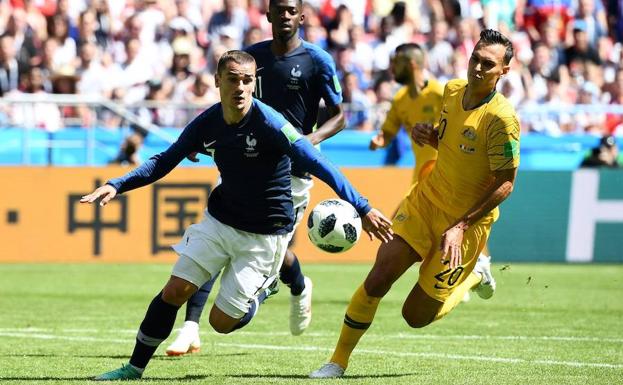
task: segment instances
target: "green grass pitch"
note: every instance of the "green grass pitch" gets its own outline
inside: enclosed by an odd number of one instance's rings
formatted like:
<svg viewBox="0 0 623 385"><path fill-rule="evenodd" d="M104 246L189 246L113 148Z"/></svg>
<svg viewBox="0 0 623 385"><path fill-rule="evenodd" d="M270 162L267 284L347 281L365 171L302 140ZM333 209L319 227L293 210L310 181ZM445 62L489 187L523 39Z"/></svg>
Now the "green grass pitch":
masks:
<svg viewBox="0 0 623 385"><path fill-rule="evenodd" d="M168 340L160 348L145 373L143 381L152 384L520 384L623 384L623 265L557 265L529 264L493 265L499 288L489 302L476 297L455 309L448 317L423 329L410 329L401 318L402 301L418 277L415 268L400 279L381 304L374 323L354 353L346 377L338 380L309 380L306 375L326 361L336 341L348 300L369 269L368 265L324 265L303 265L304 272L314 280L314 317L310 328L300 337L290 336L288 327L289 291L282 285L281 292L267 301L251 324L244 329L229 335L218 335L209 328L206 314L202 320L202 352L195 355L171 359L163 355ZM91 383L88 378L126 363L132 351L135 333L149 302L168 278L171 265L50 264L46 265L0 265L0 384L72 384ZM183 313L179 312L176 327L182 324Z"/></svg>

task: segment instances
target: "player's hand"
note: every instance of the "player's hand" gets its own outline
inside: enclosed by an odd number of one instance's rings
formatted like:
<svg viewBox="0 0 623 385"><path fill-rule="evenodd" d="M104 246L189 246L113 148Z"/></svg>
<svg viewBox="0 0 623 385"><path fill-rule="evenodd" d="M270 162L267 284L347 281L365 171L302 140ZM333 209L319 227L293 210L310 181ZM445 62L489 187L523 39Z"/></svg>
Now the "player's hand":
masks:
<svg viewBox="0 0 623 385"><path fill-rule="evenodd" d="M453 269L462 264L462 243L465 227L459 224L448 229L442 234L440 248L442 253L441 258L442 263L449 259L449 268Z"/></svg>
<svg viewBox="0 0 623 385"><path fill-rule="evenodd" d="M369 144L369 149L374 151L380 148L382 148L386 145L384 136L382 132L378 132L375 136L371 138L371 140Z"/></svg>
<svg viewBox="0 0 623 385"><path fill-rule="evenodd" d="M369 236L371 240L375 237L382 241L382 242L386 243L393 239L393 232L391 228L392 222L387 218L379 211L373 208L362 219L362 226L364 230Z"/></svg>
<svg viewBox="0 0 623 385"><path fill-rule="evenodd" d="M198 153L199 152L194 152L190 154L185 158L187 159L191 161L191 162L195 162L195 163L200 161L201 160L197 157Z"/></svg>
<svg viewBox="0 0 623 385"><path fill-rule="evenodd" d="M90 194L84 196L80 199L80 203L92 203L96 200L101 197L100 206L104 206L112 199L116 196L117 190L111 185L108 184L101 186L94 191Z"/></svg>
<svg viewBox="0 0 623 385"><path fill-rule="evenodd" d="M437 130L432 123L416 123L411 132L411 136L415 143L420 146L429 145L437 149L438 139L438 134Z"/></svg>

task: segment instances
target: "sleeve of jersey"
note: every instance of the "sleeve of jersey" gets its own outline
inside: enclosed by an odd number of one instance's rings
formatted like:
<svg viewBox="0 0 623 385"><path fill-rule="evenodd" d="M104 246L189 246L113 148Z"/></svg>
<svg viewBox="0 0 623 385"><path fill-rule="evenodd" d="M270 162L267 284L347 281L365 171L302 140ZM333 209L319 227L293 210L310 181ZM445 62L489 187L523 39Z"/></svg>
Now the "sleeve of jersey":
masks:
<svg viewBox="0 0 623 385"><path fill-rule="evenodd" d="M311 53L314 58L316 66L318 66L318 72L320 76L321 86L321 94L327 105L335 106L343 102L342 91L339 79L338 78L335 65L330 55L323 51L321 52L312 51Z"/></svg>
<svg viewBox="0 0 623 385"><path fill-rule="evenodd" d="M490 167L492 171L516 168L519 166L520 154L519 148L520 128L519 123L515 114L507 116L497 116L488 130L488 144L487 148Z"/></svg>
<svg viewBox="0 0 623 385"><path fill-rule="evenodd" d="M367 199L361 196L340 171L311 144L308 140L304 139L292 125L288 123L281 128L283 138L282 142L287 148L287 152L294 161L304 169L323 181L333 189L341 199L343 199L352 204L360 215L365 216L371 209Z"/></svg>
<svg viewBox="0 0 623 385"><path fill-rule="evenodd" d="M188 125L177 140L168 148L164 151L158 154L153 156L138 167L123 176L109 180L107 183L113 186L117 191L117 193L123 193L153 183L166 175L187 156L195 150L193 143L197 142L194 138L197 126L200 122L201 115L188 124Z"/></svg>

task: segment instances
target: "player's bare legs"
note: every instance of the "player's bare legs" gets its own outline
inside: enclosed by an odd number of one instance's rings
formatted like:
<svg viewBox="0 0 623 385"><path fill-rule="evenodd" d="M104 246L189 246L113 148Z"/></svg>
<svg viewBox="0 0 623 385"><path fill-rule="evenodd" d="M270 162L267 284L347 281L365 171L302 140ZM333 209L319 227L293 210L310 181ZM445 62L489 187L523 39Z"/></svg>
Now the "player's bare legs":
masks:
<svg viewBox="0 0 623 385"><path fill-rule="evenodd" d="M409 244L398 235L394 235L394 239L387 243L382 243L379 248L375 262L364 282L364 287L369 296L376 297L383 297L389 290L394 282L409 268L415 263L423 260Z"/></svg>
<svg viewBox="0 0 623 385"><path fill-rule="evenodd" d="M372 323L376 310L381 299L390 289L393 283L408 269L415 263L423 260L411 247L411 246L398 235L394 235L394 239L386 243L381 244L377 253L376 261L364 282L353 295L346 312L340 336L330 362L311 374L310 377L317 378L338 377L342 376L348 364L349 357L360 339Z"/></svg>

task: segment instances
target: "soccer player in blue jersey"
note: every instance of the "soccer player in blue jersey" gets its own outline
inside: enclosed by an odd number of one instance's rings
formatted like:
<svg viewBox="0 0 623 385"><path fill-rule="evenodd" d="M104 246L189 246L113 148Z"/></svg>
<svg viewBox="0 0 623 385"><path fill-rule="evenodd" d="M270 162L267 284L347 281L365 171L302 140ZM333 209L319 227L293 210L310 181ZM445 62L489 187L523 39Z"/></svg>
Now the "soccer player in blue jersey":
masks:
<svg viewBox="0 0 623 385"><path fill-rule="evenodd" d="M221 287L209 316L210 325L219 333L229 333L247 324L257 310L262 296L277 277L294 224L294 214L291 191L291 158L302 168L329 184L341 198L353 204L361 216L364 230L385 242L392 238L391 222L363 198L334 166L329 162L278 112L251 96L255 87L256 64L253 57L243 51L229 51L220 58L217 68L216 83L220 90L221 102L206 110L188 124L178 139L169 148L122 177L113 179L81 199L81 203L92 203L101 198L100 205L104 205L118 194L150 184L163 177L192 152L211 154L220 172L222 181L210 195L207 209L201 223L191 225L174 249L179 255L170 278L160 293L154 297L139 328L133 353L128 364L99 376L94 380L127 380L141 378L143 371L161 342L167 338L172 330L178 310L200 286L222 271Z"/></svg>
<svg viewBox="0 0 623 385"><path fill-rule="evenodd" d="M302 11L302 0L270 0L267 17L272 27L273 39L253 45L245 50L255 58L257 65L255 97L277 110L300 132L314 145L334 135L344 127L345 123L341 102L342 98L340 85L332 57L320 48L299 38L299 27L304 18ZM310 325L311 317L312 281L303 275L298 259L292 251L288 250L280 272L280 279L290 288L290 330L293 335L299 335ZM190 298L186 306L185 322L176 338L166 349L167 355L174 356L197 352L200 348L199 327L199 320L209 294L217 278L213 277ZM310 190L313 184L311 177L294 161L292 167L292 192L295 214L295 228L302 219L310 198ZM324 100L330 117L321 127L315 129L320 99Z"/></svg>

